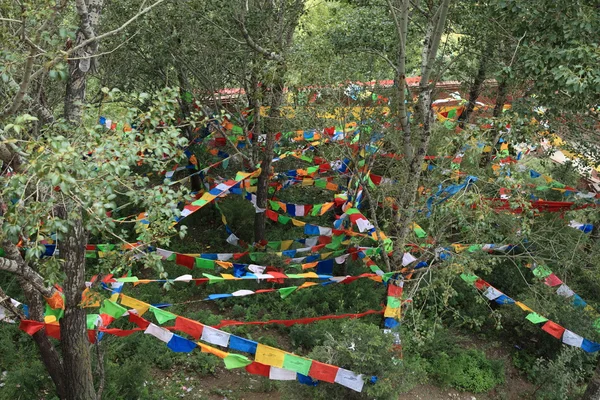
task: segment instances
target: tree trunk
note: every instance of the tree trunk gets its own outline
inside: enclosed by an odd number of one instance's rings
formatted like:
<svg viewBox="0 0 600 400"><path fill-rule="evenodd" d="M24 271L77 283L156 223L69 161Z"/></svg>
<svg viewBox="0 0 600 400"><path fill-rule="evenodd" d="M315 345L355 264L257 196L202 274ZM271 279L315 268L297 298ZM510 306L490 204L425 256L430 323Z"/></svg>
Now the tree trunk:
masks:
<svg viewBox="0 0 600 400"><path fill-rule="evenodd" d="M81 216L77 216L74 220L63 208L60 212L62 219L69 219L73 225L63 239L58 241L59 252L64 261L63 265L65 276L63 292L65 297L65 312L60 324L61 341L66 389L66 399L71 400L92 400L96 399L92 373L92 366L89 341L87 333L86 312L80 305L82 297L82 293L85 288L85 248L87 244L87 234L82 226Z"/></svg>
<svg viewBox="0 0 600 400"><path fill-rule="evenodd" d="M177 73L179 84L180 99L179 99L181 111L184 118L184 123L188 122L191 114L190 104L187 102L185 94L187 92L191 93L191 89L184 70L178 65ZM195 172L198 172L196 168L191 166L195 165L188 159L188 168L187 170L190 175L190 187L192 192L199 192L202 188L202 183L201 176ZM188 125L183 128L186 136L190 142L195 139L193 133L191 126ZM194 146L190 143L190 147Z"/></svg>
<svg viewBox="0 0 600 400"><path fill-rule="evenodd" d="M66 399L66 395L64 377L64 371L62 361L56 349L43 330L41 330L32 335L32 337L38 348L42 361L52 380L55 386L57 395L61 399ZM40 294L33 288L33 286L24 279L20 278L19 282L27 300L29 311L29 319L37 321L43 322L44 303L41 298Z"/></svg>
<svg viewBox="0 0 600 400"><path fill-rule="evenodd" d="M507 98L507 83L505 79L504 79L499 82L497 91L497 95L495 105L493 112L493 118L497 118L501 116L503 111L503 108Z"/></svg>
<svg viewBox="0 0 600 400"><path fill-rule="evenodd" d="M275 136L280 127L280 108L283 102L284 94L284 84L283 77L285 73L285 68L281 67L277 72L278 76L274 84L271 89L271 95L272 95L266 131L265 146L261 165L262 171L258 179L257 190L256 194L257 198L257 207L263 209L267 208L269 181L271 165L274 154ZM258 242L265 239L266 212L255 213L254 230L254 241Z"/></svg>
<svg viewBox="0 0 600 400"><path fill-rule="evenodd" d="M466 105L465 104L465 109L458 119L462 126L463 124L469 122L469 119L475 107L477 100L481 93L485 79L487 66L486 59L489 56L487 51L483 53L483 54L480 60L478 71L472 84L469 91L469 99Z"/></svg>
<svg viewBox="0 0 600 400"><path fill-rule="evenodd" d="M596 369L595 368L594 374L588 384L587 388L585 392L581 398L581 400L600 400L600 358L599 358Z"/></svg>
<svg viewBox="0 0 600 400"><path fill-rule="evenodd" d="M493 118L499 118L502 114L504 105L506 101L507 95L507 84L505 78L499 82L496 100L495 105L493 112ZM502 132L496 124L492 131L494 133L494 137L492 140L491 149L484 164L488 165L491 164L495 153L495 146L500 138Z"/></svg>
<svg viewBox="0 0 600 400"><path fill-rule="evenodd" d="M64 114L66 120L74 124L80 123L83 113L86 89L86 73L90 70L95 71L98 66L98 59L92 56L98 51L98 41L92 43L88 46L73 53L71 57L76 59L68 61L68 69L69 75L66 87L66 92L64 104ZM79 26L76 36L75 46L86 40L94 38L96 29L98 25L104 0L77 0L76 5L77 11L80 19Z"/></svg>

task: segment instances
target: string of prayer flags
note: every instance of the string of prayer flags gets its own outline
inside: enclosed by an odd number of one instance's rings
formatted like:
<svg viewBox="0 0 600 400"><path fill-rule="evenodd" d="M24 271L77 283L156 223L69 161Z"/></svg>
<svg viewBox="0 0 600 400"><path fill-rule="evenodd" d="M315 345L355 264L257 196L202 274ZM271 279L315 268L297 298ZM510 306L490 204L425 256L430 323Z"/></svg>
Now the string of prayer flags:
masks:
<svg viewBox="0 0 600 400"><path fill-rule="evenodd" d="M571 303L574 307L584 309L589 312L593 312L593 315L599 317L598 322L600 322L600 316L576 293L557 276L545 265L527 264L526 266L531 269L533 274L540 279L543 279L545 285L556 288L556 294L566 298L571 299Z"/></svg>
<svg viewBox="0 0 600 400"><path fill-rule="evenodd" d="M526 319L534 324L539 325L542 330L566 344L576 347L581 348L585 351L591 353L600 351L600 344L584 338L552 321L547 319L524 304L513 299L503 293L482 279L475 275L462 273L460 276L464 281L478 289L488 299L502 305L513 304L517 306L528 313Z"/></svg>
<svg viewBox="0 0 600 400"><path fill-rule="evenodd" d="M210 344L254 354L255 359L253 363L239 355L229 358L228 363L230 368L246 366L256 363L270 367L269 376L272 379L295 380L297 373L317 379L326 376L330 382L333 370L336 372L332 382L340 384L358 392L362 391L364 384L363 376L342 368L322 363L275 348L251 341L191 320L186 320L190 323L194 323L202 327L201 340ZM168 344L169 348L174 351L191 352L196 346L191 346L192 341L174 334L169 330L151 323L146 326L144 333L149 334ZM225 359L231 354L199 342L197 344L204 351ZM317 363L314 368L312 363Z"/></svg>
<svg viewBox="0 0 600 400"><path fill-rule="evenodd" d="M384 327L387 329L394 329L400 324L401 316L401 300L404 281L401 279L391 279L387 281L387 301L384 313Z"/></svg>
<svg viewBox="0 0 600 400"><path fill-rule="evenodd" d="M367 278L378 282L382 282L382 277L376 274L371 274L367 273L356 276L320 276L313 273L320 279L325 281L321 283L307 282L299 286L294 286L277 289L262 289L254 291L250 290L239 290L232 293L210 294L203 300L215 300L233 297L240 297L257 294L266 293L278 292L281 298L286 298L295 291L315 286L326 286L332 284L347 284L359 279ZM229 277L225 278L206 274L202 274L209 278L209 283L214 283L230 279L240 279L242 278ZM291 279L302 279L307 277L306 274L287 274L287 277ZM265 275L272 275L272 273Z"/></svg>
<svg viewBox="0 0 600 400"><path fill-rule="evenodd" d="M332 202L325 203L312 205L302 205L298 204L284 203L279 201L269 200L269 205L272 211L282 211L291 216L301 217L310 215L313 216L320 216L332 209L334 203Z"/></svg>
<svg viewBox="0 0 600 400"><path fill-rule="evenodd" d="M226 194L229 190L243 181L251 178L255 178L259 176L261 172L261 168L249 173L245 172L238 172L235 179L226 181L217 185L209 191L204 193L200 199L193 201L190 205L186 205L182 211L180 217L176 218L178 223L184 218L190 215L216 199Z"/></svg>

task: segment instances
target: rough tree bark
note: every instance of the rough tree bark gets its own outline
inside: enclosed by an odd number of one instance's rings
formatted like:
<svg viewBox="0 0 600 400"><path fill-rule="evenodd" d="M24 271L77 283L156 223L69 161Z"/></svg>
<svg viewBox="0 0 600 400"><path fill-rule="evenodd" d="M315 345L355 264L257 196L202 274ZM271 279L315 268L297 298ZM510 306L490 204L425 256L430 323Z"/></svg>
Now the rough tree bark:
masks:
<svg viewBox="0 0 600 400"><path fill-rule="evenodd" d="M63 265L65 276L63 291L65 299L65 311L60 326L64 373L67 382L66 389L66 399L71 400L90 400L97 399L92 374L92 364L89 343L86 326L86 311L80 305L85 285L85 250L87 243L87 233L83 227L80 211L73 211L69 216L64 206L59 208L59 213L62 219L71 220L71 226L68 232L58 243L59 252L64 261Z"/></svg>
<svg viewBox="0 0 600 400"><path fill-rule="evenodd" d="M85 98L86 88L86 75L89 70L94 71L97 67L97 58L92 56L96 53L98 46L98 41L93 41L90 45L78 50L73 53L72 57L77 59L68 61L69 73L69 78L66 86L66 90L64 110L64 115L67 120L75 124L80 123L83 112L83 106ZM76 0L77 12L80 18L79 28L76 35L76 46L83 42L94 38L104 0Z"/></svg>
<svg viewBox="0 0 600 400"><path fill-rule="evenodd" d="M465 106L465 108L463 112L458 119L461 124L468 123L471 115L475 107L477 101L480 95L483 88L483 84L485 80L487 68L487 59L490 57L487 51L482 54L482 55L479 61L479 65L477 73L470 87L469 94L469 99Z"/></svg>
<svg viewBox="0 0 600 400"><path fill-rule="evenodd" d="M271 99L266 131L265 146L261 165L262 171L258 179L257 190L256 194L257 198L257 207L263 209L267 208L269 181L271 165L274 154L275 136L280 126L279 122L281 105L283 104L284 94L284 84L283 77L285 73L285 68L278 68L277 77L271 88ZM266 214L262 212L260 213L255 213L254 231L255 235L255 242L265 239Z"/></svg>
<svg viewBox="0 0 600 400"><path fill-rule="evenodd" d="M0 258L0 269L16 273L21 288L25 296L29 309L29 319L37 321L43 321L44 303L41 297L40 293L44 293L44 296L49 297L53 294L53 290L43 287L43 280L25 261L22 257L17 247L13 243L6 241L2 241L2 247L5 251L5 257ZM37 332L33 335L33 339L37 346L43 363L56 387L57 395L62 399L66 399L62 362L58 353L43 330ZM31 283L35 282L35 286Z"/></svg>
<svg viewBox="0 0 600 400"><path fill-rule="evenodd" d="M180 105L184 119L187 123L191 114L191 108L185 97L186 92L191 93L191 88L184 70L178 62L177 73L180 88ZM202 182L200 174L196 174L196 169L192 167L192 162L188 160L188 172L190 175L190 187L192 192L199 192L202 188ZM192 127L188 125L183 128L183 130L188 140L192 141L194 138Z"/></svg>
<svg viewBox="0 0 600 400"><path fill-rule="evenodd" d="M442 34L445 28L450 0L444 0L430 21L423 43L421 66L421 77L419 87L419 96L417 108L423 126L419 136L417 149L409 164L409 168L403 192L398 201L399 210L396 219L396 229L397 235L395 243L394 262L400 264L414 215L416 211L415 203L421 174L421 167L429 145L434 118L431 107L432 101L432 89L435 83L430 83L429 79L433 70Z"/></svg>

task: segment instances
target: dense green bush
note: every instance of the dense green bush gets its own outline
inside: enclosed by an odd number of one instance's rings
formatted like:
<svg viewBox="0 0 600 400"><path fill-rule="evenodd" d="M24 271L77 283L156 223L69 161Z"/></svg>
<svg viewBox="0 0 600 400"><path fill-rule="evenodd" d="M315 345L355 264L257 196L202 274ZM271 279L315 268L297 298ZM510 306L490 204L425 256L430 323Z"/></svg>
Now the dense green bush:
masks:
<svg viewBox="0 0 600 400"><path fill-rule="evenodd" d="M504 383L504 369L502 361L498 360L489 360L482 351L471 349L465 350L456 348L451 354L441 352L436 360L430 360L430 368L429 372L432 378L442 385L452 387L461 390L477 393L487 392L496 386Z"/></svg>

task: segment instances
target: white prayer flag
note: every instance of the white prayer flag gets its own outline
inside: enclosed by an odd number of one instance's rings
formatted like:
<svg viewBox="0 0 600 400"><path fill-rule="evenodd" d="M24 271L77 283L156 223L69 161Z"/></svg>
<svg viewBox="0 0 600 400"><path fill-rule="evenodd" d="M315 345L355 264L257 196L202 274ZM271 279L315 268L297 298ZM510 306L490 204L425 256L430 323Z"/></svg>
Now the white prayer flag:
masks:
<svg viewBox="0 0 600 400"><path fill-rule="evenodd" d="M228 346L230 335L229 333L204 325L202 333L201 340L205 341L209 343L225 347L229 347Z"/></svg>
<svg viewBox="0 0 600 400"><path fill-rule="evenodd" d="M149 334L153 336L166 343L168 343L171 339L173 337L173 333L156 325L152 323L146 328L144 332L145 334Z"/></svg>
<svg viewBox="0 0 600 400"><path fill-rule="evenodd" d="M269 373L269 379L276 380L296 380L296 372L276 367L271 366Z"/></svg>
<svg viewBox="0 0 600 400"><path fill-rule="evenodd" d="M364 385L364 382L361 375L345 369L339 367L335 378L335 382L358 392L361 392Z"/></svg>
<svg viewBox="0 0 600 400"><path fill-rule="evenodd" d="M576 347L580 348L583 342L583 337L580 336L569 330L565 330L563 334L563 338L562 339L563 343Z"/></svg>

